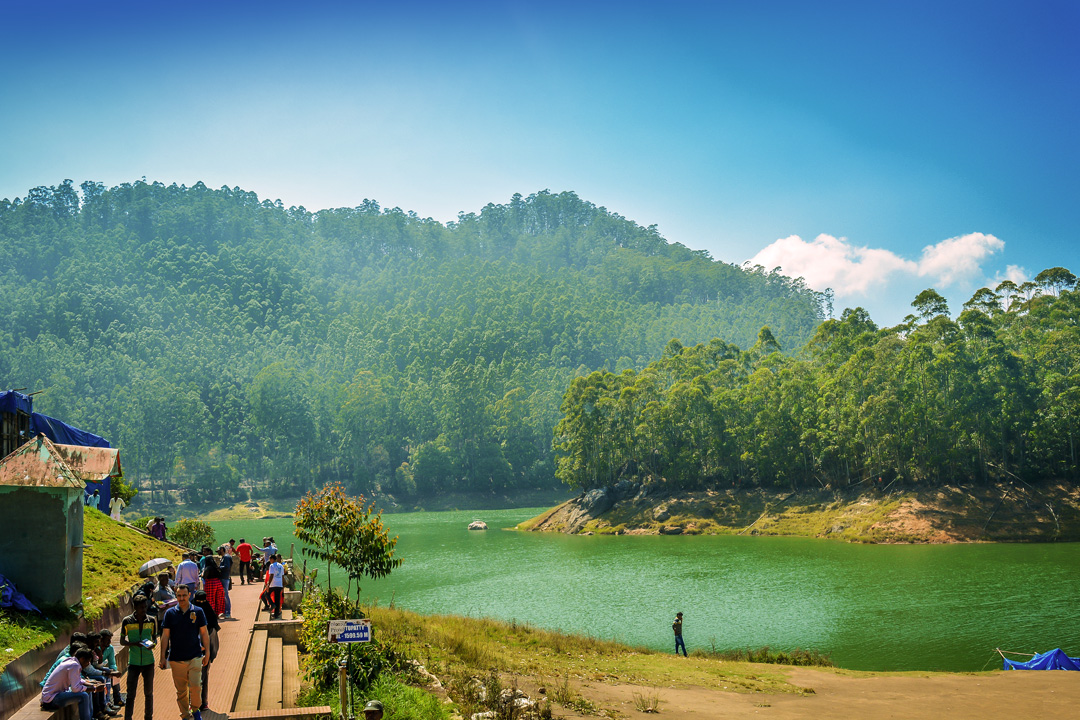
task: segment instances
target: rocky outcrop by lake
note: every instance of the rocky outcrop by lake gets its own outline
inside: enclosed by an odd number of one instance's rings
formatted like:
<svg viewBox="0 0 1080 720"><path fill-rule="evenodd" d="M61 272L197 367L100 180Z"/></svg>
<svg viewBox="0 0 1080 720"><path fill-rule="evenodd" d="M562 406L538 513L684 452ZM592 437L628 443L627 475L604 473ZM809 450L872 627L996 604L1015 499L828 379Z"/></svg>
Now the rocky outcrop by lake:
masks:
<svg viewBox="0 0 1080 720"><path fill-rule="evenodd" d="M742 490L736 489L673 493L661 483L642 483L624 480L609 487L592 489L519 526L523 530L587 534L714 534L785 535L832 538L853 542L896 543L934 543L1000 541L1074 541L1080 539L1080 489L1066 481L1045 483L1035 486L1019 482L969 486L949 486L924 490L918 487L881 489L862 486L838 490L826 489L778 492L758 489Z"/></svg>

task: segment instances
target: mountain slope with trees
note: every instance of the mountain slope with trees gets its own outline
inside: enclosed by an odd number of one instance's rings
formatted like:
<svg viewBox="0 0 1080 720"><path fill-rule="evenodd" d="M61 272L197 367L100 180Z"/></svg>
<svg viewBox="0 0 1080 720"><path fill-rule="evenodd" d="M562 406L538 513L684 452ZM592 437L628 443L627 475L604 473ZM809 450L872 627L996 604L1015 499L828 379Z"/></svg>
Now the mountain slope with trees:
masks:
<svg viewBox="0 0 1080 720"><path fill-rule="evenodd" d="M598 371L572 379L562 402L563 417L555 430L558 476L572 488L598 492L564 511L562 524L580 530L615 503L635 497L617 513L632 525L660 528L663 520L640 514L688 493L802 494L826 492L848 500L868 492L921 492L928 507L943 489L962 485L981 488L977 494L1014 502L1021 496L1030 518L1039 515L1047 537L1061 537L1063 512L1069 513L1072 536L1080 536L1077 487L1080 432L1080 297L1073 274L1064 268L1050 268L1020 287L1009 281L976 292L955 321L948 316L945 300L932 288L920 293L912 304L916 311L896 327L879 329L862 309L846 310L839 320L826 320L798 353L786 356L767 327L747 351L717 339L689 347L672 340L660 359L640 370ZM729 514L730 527L742 529L746 517L713 507L704 516ZM989 521L994 504L976 503L968 509Z"/></svg>
<svg viewBox="0 0 1080 720"><path fill-rule="evenodd" d="M293 495L334 480L353 491L390 493L411 500L449 491L486 492L557 485L551 439L563 392L573 378L592 369L644 368L674 336L694 343L720 336L747 348L765 323L787 348L802 345L824 317L828 298L778 273L723 264L571 194L542 192L464 215L448 225L367 200L358 207L312 211L265 200L246 190L138 182L111 187L66 181L0 204L0 386L46 391L35 398L35 408L107 437L124 452L125 473L159 491L178 489L189 498L235 499L243 483L274 495Z"/></svg>

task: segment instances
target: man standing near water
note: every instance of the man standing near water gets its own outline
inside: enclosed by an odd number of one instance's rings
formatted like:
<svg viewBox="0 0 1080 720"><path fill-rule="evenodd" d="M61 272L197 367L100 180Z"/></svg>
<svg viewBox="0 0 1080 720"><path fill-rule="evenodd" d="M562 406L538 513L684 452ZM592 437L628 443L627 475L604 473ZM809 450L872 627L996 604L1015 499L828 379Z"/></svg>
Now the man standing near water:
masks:
<svg viewBox="0 0 1080 720"><path fill-rule="evenodd" d="M683 616L683 612L677 612L675 620L673 623L672 627L675 637L675 654L678 655L679 649L681 646L684 657L688 656L682 634Z"/></svg>

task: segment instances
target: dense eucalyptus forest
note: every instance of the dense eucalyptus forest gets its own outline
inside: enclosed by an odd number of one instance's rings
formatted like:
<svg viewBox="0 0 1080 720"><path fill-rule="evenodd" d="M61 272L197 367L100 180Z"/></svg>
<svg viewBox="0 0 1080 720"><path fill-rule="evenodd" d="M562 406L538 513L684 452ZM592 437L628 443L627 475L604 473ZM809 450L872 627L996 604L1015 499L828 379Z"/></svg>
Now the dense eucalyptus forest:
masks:
<svg viewBox="0 0 1080 720"><path fill-rule="evenodd" d="M1051 268L1019 286L1010 281L977 291L954 321L943 298L931 288L919 294L912 305L916 311L894 328L879 329L862 309L845 310L840 318L823 321L807 344L792 353L780 353L783 343L766 328L746 351L718 339L688 347L672 340L660 358L641 370L599 371L573 379L561 405L564 417L556 427L557 475L570 486L587 489L632 480L675 491L739 487L834 488L874 485L937 486L949 483L1026 482L1049 479L1077 480L1080 428L1080 295L1074 275L1064 268Z"/></svg>
<svg viewBox="0 0 1080 720"><path fill-rule="evenodd" d="M720 263L569 193L542 192L465 214L447 225L368 200L356 207L314 211L265 200L240 189L139 182L112 187L67 181L0 204L0 387L39 391L34 408L106 437L121 450L126 476L160 491L172 489L191 499L231 500L246 491L291 496L333 479L356 491L419 498L442 492L485 492L557 485L552 439L563 395L573 379L596 370L641 372L668 347L665 368L684 353L669 350L673 336L691 344L719 337L748 349L766 323L783 347L798 348L812 336L826 313L827 297L777 273ZM773 374L792 361L766 356L754 362Z"/></svg>

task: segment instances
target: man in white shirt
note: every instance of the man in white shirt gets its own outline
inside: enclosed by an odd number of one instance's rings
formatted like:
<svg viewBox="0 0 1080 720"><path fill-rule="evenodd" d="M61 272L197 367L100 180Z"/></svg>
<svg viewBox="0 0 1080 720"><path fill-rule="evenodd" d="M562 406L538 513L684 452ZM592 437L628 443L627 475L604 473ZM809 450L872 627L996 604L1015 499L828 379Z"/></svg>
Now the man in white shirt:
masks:
<svg viewBox="0 0 1080 720"><path fill-rule="evenodd" d="M269 589L272 614L272 619L281 619L281 612L283 587L284 569L282 564L280 555L272 555L273 562L269 567Z"/></svg>
<svg viewBox="0 0 1080 720"><path fill-rule="evenodd" d="M192 596L197 589L197 585L199 576L199 566L190 558L196 553L184 554L184 560L176 567L176 581L177 585L187 585Z"/></svg>
<svg viewBox="0 0 1080 720"><path fill-rule="evenodd" d="M110 501L110 516L113 520L120 521L121 519L121 512L126 506L125 501L118 495L113 495Z"/></svg>
<svg viewBox="0 0 1080 720"><path fill-rule="evenodd" d="M77 650L74 657L69 657L54 668L47 678L41 696L42 709L55 710L70 704L79 703L79 720L92 720L92 706L89 692L98 689L99 683L82 679L82 671L90 665L94 656L92 651L84 647Z"/></svg>

